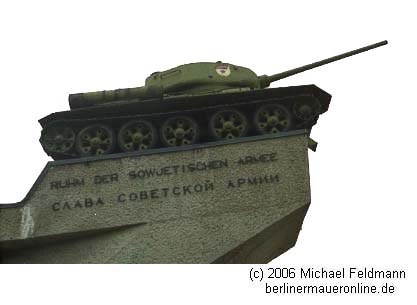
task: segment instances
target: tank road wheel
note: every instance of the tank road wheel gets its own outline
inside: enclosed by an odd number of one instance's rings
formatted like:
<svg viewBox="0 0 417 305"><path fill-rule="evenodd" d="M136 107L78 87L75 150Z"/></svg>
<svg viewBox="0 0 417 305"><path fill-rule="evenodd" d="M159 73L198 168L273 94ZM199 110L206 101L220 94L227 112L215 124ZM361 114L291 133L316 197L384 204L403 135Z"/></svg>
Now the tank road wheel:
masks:
<svg viewBox="0 0 417 305"><path fill-rule="evenodd" d="M217 140L238 138L246 135L248 130L248 122L245 115L241 112L237 110L233 109L224 109L215 113L211 118L209 124L209 130L210 134L213 138Z"/></svg>
<svg viewBox="0 0 417 305"><path fill-rule="evenodd" d="M112 129L105 125L99 124L88 126L81 130L77 136L76 141L76 149L81 157L102 155L111 153L115 146L115 137L114 133Z"/></svg>
<svg viewBox="0 0 417 305"><path fill-rule="evenodd" d="M127 152L143 150L148 149L155 147L157 140L157 134L156 130L150 122L143 120L135 120L128 122L122 126L118 134L118 142L119 146L123 151Z"/></svg>
<svg viewBox="0 0 417 305"><path fill-rule="evenodd" d="M259 134L264 134L277 133L289 130L292 125L292 119L291 114L285 106L277 104L272 104L268 105L265 105L259 108L255 114L254 119L254 123L255 127Z"/></svg>
<svg viewBox="0 0 417 305"><path fill-rule="evenodd" d="M298 102L294 103L293 110L294 115L304 123L310 122L320 114L320 104L316 99L313 103L303 102Z"/></svg>
<svg viewBox="0 0 417 305"><path fill-rule="evenodd" d="M174 116L174 117L167 119L163 124L161 128L161 140L164 146L172 147L193 144L197 143L199 135L198 126L196 122L191 117L185 116Z"/></svg>
<svg viewBox="0 0 417 305"><path fill-rule="evenodd" d="M75 142L75 133L73 129L68 127L53 127L45 130L45 131L41 139L41 142L44 148L49 152L62 153L66 153L70 151L73 147Z"/></svg>

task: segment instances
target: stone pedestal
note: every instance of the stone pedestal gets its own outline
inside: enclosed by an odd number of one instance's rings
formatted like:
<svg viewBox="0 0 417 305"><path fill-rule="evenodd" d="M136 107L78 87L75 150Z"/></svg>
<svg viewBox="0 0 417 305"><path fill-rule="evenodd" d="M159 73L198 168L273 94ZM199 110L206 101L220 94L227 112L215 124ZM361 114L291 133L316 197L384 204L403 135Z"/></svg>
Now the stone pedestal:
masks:
<svg viewBox="0 0 417 305"><path fill-rule="evenodd" d="M24 200L20 203L0 207L0 259L5 263L234 263L266 263L290 248L295 244L310 202L308 162L308 134L304 131L295 131L274 136L257 136L229 142L217 142L178 148L148 151L144 153L122 154L97 158L88 158L65 161L49 162Z"/></svg>

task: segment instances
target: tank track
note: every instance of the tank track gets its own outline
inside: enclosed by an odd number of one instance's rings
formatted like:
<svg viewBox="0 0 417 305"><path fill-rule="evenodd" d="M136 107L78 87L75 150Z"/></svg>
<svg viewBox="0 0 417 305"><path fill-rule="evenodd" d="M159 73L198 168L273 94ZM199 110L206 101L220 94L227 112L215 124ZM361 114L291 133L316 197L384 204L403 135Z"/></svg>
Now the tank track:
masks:
<svg viewBox="0 0 417 305"><path fill-rule="evenodd" d="M119 102L100 106L61 112L52 114L39 121L43 128L40 141L46 153L56 160L82 157L92 155L115 153L151 148L159 148L231 139L232 138L300 129L311 129L316 123L319 116L327 110L332 96L313 85L257 90L245 92L200 96L173 96L160 100L134 101ZM167 111L161 112L161 108Z"/></svg>

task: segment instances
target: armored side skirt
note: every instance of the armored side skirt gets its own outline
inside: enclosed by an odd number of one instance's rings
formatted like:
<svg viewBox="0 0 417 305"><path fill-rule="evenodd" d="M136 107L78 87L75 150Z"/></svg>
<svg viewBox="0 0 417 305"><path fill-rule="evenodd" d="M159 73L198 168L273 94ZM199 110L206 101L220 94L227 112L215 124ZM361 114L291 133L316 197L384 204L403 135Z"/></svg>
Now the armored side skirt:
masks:
<svg viewBox="0 0 417 305"><path fill-rule="evenodd" d="M5 263L265 263L291 248L295 243L310 202L310 194L308 164L308 133L302 130L273 136L258 136L230 142L218 142L181 148L157 150L136 154L120 154L102 158L88 158L66 161L49 162L23 202L0 207L0 260Z"/></svg>

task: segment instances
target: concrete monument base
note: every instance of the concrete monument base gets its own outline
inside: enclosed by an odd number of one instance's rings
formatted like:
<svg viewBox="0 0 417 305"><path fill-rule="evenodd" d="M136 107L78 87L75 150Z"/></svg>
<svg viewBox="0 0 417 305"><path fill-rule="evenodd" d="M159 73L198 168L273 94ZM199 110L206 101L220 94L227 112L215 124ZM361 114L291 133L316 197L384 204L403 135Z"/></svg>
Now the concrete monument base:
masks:
<svg viewBox="0 0 417 305"><path fill-rule="evenodd" d="M170 149L151 150L144 153L122 154L94 158L49 162L24 200L19 203L0 206L0 258L3 263L266 263L289 249L295 244L310 202L308 159L308 132L301 130L277 135L258 136L227 142L217 142Z"/></svg>

